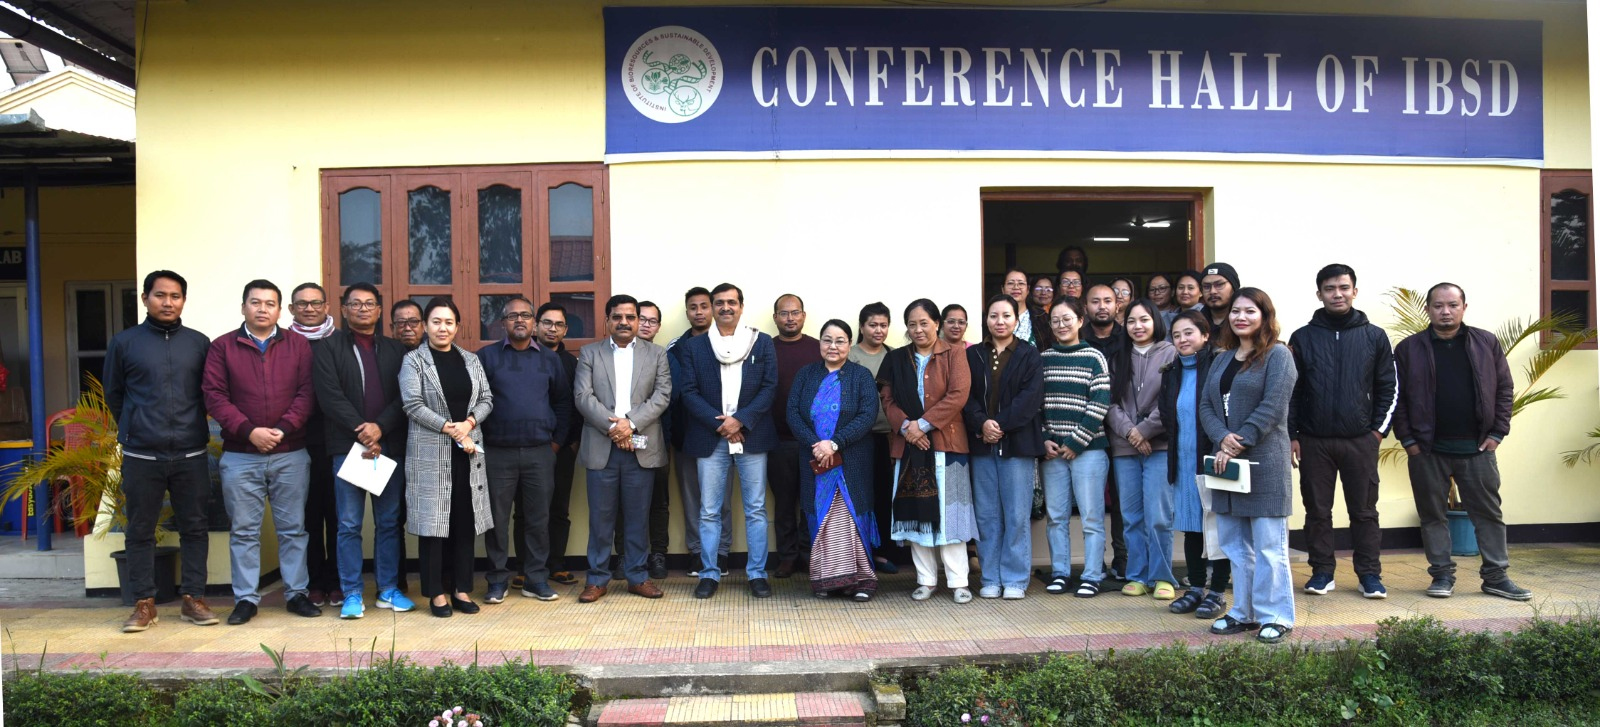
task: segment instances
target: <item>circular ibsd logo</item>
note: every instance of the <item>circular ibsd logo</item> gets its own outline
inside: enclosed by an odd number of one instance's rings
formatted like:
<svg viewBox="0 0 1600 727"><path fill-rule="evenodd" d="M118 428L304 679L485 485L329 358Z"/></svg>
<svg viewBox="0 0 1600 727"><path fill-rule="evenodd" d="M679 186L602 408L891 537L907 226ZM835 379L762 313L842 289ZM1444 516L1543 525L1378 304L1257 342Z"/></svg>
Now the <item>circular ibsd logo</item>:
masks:
<svg viewBox="0 0 1600 727"><path fill-rule="evenodd" d="M718 51L702 34L683 26L662 26L645 33L632 44L622 61L621 80L625 92L633 106L646 117L661 123L680 123L694 119L706 111L717 99L724 82L724 71Z"/></svg>

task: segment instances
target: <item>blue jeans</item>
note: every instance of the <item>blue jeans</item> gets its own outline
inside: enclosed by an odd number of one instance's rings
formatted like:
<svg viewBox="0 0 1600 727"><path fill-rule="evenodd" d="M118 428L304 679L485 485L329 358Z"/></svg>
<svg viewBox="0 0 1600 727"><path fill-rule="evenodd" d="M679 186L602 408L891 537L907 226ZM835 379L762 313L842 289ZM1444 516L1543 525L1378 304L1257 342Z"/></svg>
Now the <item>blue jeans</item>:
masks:
<svg viewBox="0 0 1600 727"><path fill-rule="evenodd" d="M642 468L635 453L623 451L612 444L606 468L600 469L586 469L586 484L589 510L588 585L605 586L612 578L609 560L612 552L615 531L619 526L624 532L624 545L621 560L629 586L639 585L647 579L646 557L648 552L648 524L655 470Z"/></svg>
<svg viewBox="0 0 1600 727"><path fill-rule="evenodd" d="M1173 539L1172 529L1174 510L1172 485L1167 480L1167 450L1157 450L1148 455L1117 456L1113 459L1128 552L1127 579L1154 588L1157 581L1176 584L1171 567Z"/></svg>
<svg viewBox="0 0 1600 727"><path fill-rule="evenodd" d="M700 578L721 579L715 550L704 545L719 542L722 536L721 512L729 490L728 477L732 468L738 468L745 518L748 559L746 571L748 579L766 578L765 568L768 551L768 531L765 503L767 453L730 455L725 440L712 455L697 460L697 470L701 487L701 502L699 532L702 545Z"/></svg>
<svg viewBox="0 0 1600 727"><path fill-rule="evenodd" d="M1025 589L1029 583L1031 560L1031 537L1030 516L1032 504L1032 479L1036 460L1030 457L974 456L970 458L972 474L976 517L980 536L976 547L981 567L981 585Z"/></svg>
<svg viewBox="0 0 1600 727"><path fill-rule="evenodd" d="M362 594L363 588L363 525L369 492L336 477L348 455L340 455L333 458L332 465L336 480L335 488L338 523L337 556L341 587L346 596ZM373 559L377 594L398 587L404 535L400 523L404 494L404 463L396 467L381 496L371 497L374 522Z"/></svg>
<svg viewBox="0 0 1600 727"><path fill-rule="evenodd" d="M1220 546L1232 564L1234 587L1234 605L1228 614L1241 621L1279 624L1292 627L1295 620L1294 591L1288 555L1287 539L1288 535L1287 517L1239 517L1218 514L1217 525Z"/></svg>
<svg viewBox="0 0 1600 727"><path fill-rule="evenodd" d="M1057 458L1044 461L1042 475L1047 511L1047 540L1050 546L1052 577L1070 577L1071 569L1070 516L1075 501L1079 510L1085 544L1084 566L1080 579L1098 583L1104 579L1105 528L1105 484L1110 465L1106 450L1096 449L1083 452L1070 461Z"/></svg>
<svg viewBox="0 0 1600 727"><path fill-rule="evenodd" d="M260 557L260 531L269 503L272 510L278 544L280 572L285 582L285 597L289 598L306 593L309 582L306 553L309 538L304 527L305 505L309 490L310 458L305 449L292 452L273 454L224 452L219 463L224 502L231 519L230 546L232 581L235 600L259 603Z"/></svg>

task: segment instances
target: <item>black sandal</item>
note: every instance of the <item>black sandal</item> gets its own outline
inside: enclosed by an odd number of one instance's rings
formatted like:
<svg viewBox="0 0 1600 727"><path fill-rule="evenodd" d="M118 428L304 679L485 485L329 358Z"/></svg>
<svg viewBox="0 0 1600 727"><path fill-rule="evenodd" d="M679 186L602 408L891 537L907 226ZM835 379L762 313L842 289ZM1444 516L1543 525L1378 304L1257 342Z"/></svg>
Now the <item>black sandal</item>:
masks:
<svg viewBox="0 0 1600 727"><path fill-rule="evenodd" d="M1224 615L1210 626L1210 633L1217 635L1232 635L1256 630L1260 628L1259 622L1238 620L1230 615Z"/></svg>
<svg viewBox="0 0 1600 727"><path fill-rule="evenodd" d="M1046 587L1047 593L1059 595L1067 592L1069 581L1067 577L1063 576L1055 576L1049 582Z"/></svg>
<svg viewBox="0 0 1600 727"><path fill-rule="evenodd" d="M1220 593L1212 592L1205 595L1195 613L1196 618L1210 620L1214 620L1221 617L1227 611L1223 598Z"/></svg>
<svg viewBox="0 0 1600 727"><path fill-rule="evenodd" d="M1293 627L1275 623L1269 623L1261 627L1259 632L1256 638L1259 642L1267 644L1276 644L1281 642L1293 631Z"/></svg>
<svg viewBox="0 0 1600 727"><path fill-rule="evenodd" d="M1074 596L1081 598L1091 598L1101 593L1100 582L1084 580L1079 583Z"/></svg>
<svg viewBox="0 0 1600 727"><path fill-rule="evenodd" d="M1169 605L1169 612L1176 614L1187 614L1195 611L1201 603L1203 596L1203 592L1198 589L1191 588Z"/></svg>

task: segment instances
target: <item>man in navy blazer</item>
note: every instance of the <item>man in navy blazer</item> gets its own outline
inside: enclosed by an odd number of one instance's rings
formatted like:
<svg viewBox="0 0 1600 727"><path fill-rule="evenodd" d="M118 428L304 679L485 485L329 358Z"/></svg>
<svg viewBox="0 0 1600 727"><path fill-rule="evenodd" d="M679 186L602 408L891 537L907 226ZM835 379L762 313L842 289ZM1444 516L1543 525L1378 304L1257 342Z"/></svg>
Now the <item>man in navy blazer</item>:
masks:
<svg viewBox="0 0 1600 727"><path fill-rule="evenodd" d="M761 599L772 595L765 571L768 538L765 505L767 453L777 447L778 436L772 414L776 396L777 378L775 347L770 336L749 326L740 325L744 300L742 289L725 282L712 290L714 325L706 334L684 341L681 361L684 455L695 457L701 489L699 532L702 545L720 542L722 525L720 515L728 490L729 469L738 468L745 514L748 555L746 571L751 594ZM714 548L702 547L701 578L693 594L698 598L710 598L717 590L721 576Z"/></svg>

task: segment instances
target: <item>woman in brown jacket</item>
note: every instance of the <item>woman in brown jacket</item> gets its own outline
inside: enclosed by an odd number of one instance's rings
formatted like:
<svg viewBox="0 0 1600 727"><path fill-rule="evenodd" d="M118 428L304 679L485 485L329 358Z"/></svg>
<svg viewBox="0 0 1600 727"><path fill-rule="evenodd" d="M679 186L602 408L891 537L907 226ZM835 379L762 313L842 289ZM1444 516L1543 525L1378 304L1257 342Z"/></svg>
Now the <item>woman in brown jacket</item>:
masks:
<svg viewBox="0 0 1600 727"><path fill-rule="evenodd" d="M953 590L955 603L967 603L973 598L968 586L969 563L964 543L978 536L967 455L969 445L961 414L970 390L970 374L966 354L938 337L939 307L927 298L911 302L904 315L910 345L889 352L879 373L880 394L891 426L891 456L896 460L890 538L910 544L919 586L912 594L913 600L928 600L937 588L938 563L943 560L947 586Z"/></svg>

